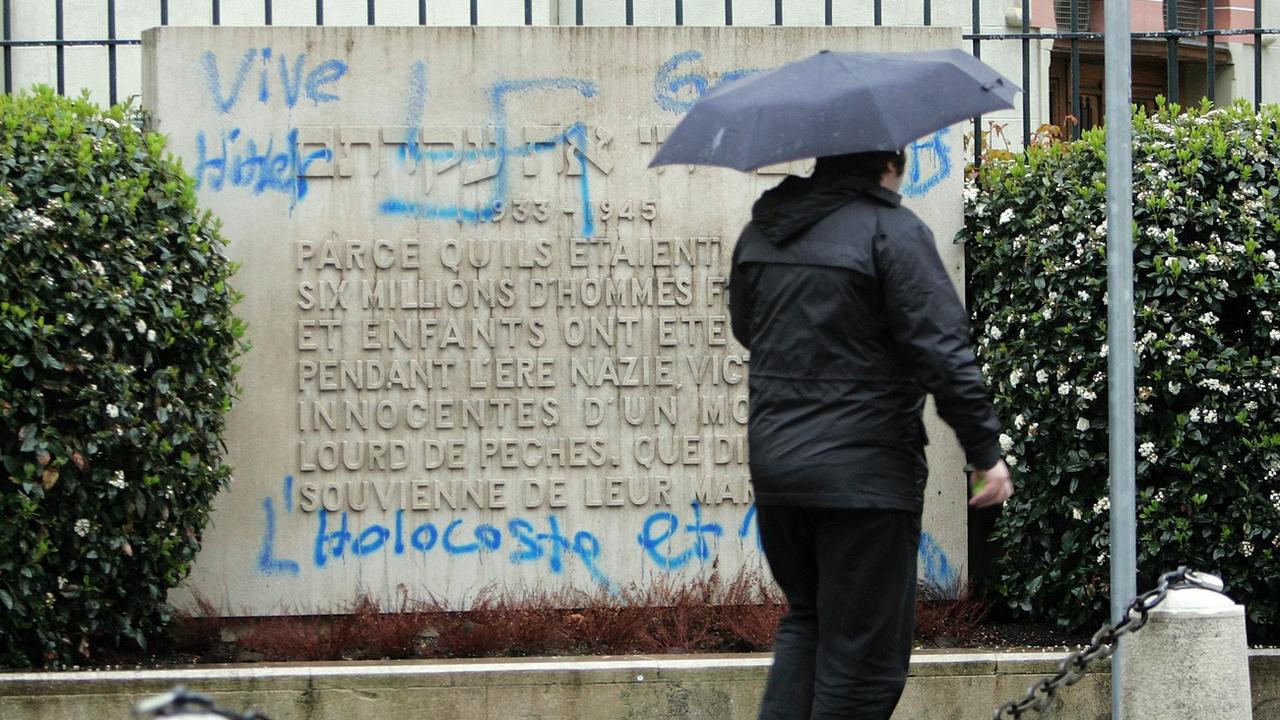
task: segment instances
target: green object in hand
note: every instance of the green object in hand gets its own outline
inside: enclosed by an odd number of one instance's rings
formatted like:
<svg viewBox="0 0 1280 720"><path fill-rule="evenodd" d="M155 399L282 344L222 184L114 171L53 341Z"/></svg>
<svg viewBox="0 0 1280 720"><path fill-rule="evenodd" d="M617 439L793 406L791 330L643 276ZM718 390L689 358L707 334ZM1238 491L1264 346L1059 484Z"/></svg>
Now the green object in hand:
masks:
<svg viewBox="0 0 1280 720"><path fill-rule="evenodd" d="M970 492L971 496L975 496L981 493L985 487L986 484L985 473L981 472L977 472L977 480L970 484Z"/></svg>

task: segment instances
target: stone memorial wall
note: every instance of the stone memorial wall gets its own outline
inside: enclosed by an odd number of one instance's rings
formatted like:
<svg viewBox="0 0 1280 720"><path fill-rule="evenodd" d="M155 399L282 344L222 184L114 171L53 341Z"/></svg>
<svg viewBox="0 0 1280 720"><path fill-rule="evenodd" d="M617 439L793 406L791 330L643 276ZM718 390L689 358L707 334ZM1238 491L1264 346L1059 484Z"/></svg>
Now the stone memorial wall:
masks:
<svg viewBox="0 0 1280 720"><path fill-rule="evenodd" d="M230 417L228 443L236 481L221 498L188 589L230 615L336 611L364 593L388 605L429 596L463 606L484 588L620 592L629 587L761 567L747 463L748 355L732 338L725 302L732 247L757 195L799 165L746 174L726 170L645 167L668 132L698 97L719 84L823 49L908 50L959 46L956 30L856 28L163 28L144 36L144 104L197 183L199 197L224 223L253 349L243 360L242 397ZM965 550L963 459L949 430L931 417L931 480L921 552L922 575L938 583L956 579ZM962 127L921 139L908 149L907 202L929 222L958 283L962 255L950 241L961 220Z"/></svg>

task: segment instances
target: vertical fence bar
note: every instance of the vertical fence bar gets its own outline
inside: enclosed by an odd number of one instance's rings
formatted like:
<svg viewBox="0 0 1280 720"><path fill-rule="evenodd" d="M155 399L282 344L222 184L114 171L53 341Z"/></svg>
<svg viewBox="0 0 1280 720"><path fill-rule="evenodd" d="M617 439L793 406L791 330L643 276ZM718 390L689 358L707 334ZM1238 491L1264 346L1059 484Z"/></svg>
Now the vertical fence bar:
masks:
<svg viewBox="0 0 1280 720"><path fill-rule="evenodd" d="M56 81L57 91L59 95L65 94L65 47L59 43L55 49L56 61ZM64 25L64 0L55 0L55 36L58 41L65 40Z"/></svg>
<svg viewBox="0 0 1280 720"><path fill-rule="evenodd" d="M1136 593L1136 545L1134 411L1132 153L1130 0L1106 0L1105 63L1107 231L1108 307L1108 419L1110 484L1111 620L1118 622L1126 616L1127 604ZM1130 720L1120 702L1125 688L1123 653L1128 652L1127 641L1121 640L1111 664L1112 719Z"/></svg>
<svg viewBox="0 0 1280 720"><path fill-rule="evenodd" d="M107 48L108 58L109 92L109 104L114 106L118 101L117 62L117 49L115 43L110 43ZM107 0L107 9L108 21L107 32L109 40L115 40L117 35L116 16L116 0Z"/></svg>
<svg viewBox="0 0 1280 720"><path fill-rule="evenodd" d="M1070 72L1071 76L1070 85L1071 112L1075 120L1072 127L1072 139L1076 140L1080 139L1082 128L1081 114L1080 63L1080 42L1078 37L1072 37L1070 44ZM1070 15L1070 30L1073 34L1079 32L1079 0L1071 0L1069 9Z"/></svg>
<svg viewBox="0 0 1280 720"><path fill-rule="evenodd" d="M1166 94L1169 101L1173 103L1180 103L1178 61L1178 38L1170 36L1167 40L1167 85ZM1174 31L1178 29L1177 16L1177 0L1165 0L1166 16L1165 20L1166 30Z"/></svg>
<svg viewBox="0 0 1280 720"><path fill-rule="evenodd" d="M833 26L833 0L825 0L824 5L824 24L827 26Z"/></svg>
<svg viewBox="0 0 1280 720"><path fill-rule="evenodd" d="M725 26L733 26L733 7L732 0L724 0L724 8Z"/></svg>
<svg viewBox="0 0 1280 720"><path fill-rule="evenodd" d="M625 5L625 24L628 26L634 26L634 0L626 0Z"/></svg>
<svg viewBox="0 0 1280 720"><path fill-rule="evenodd" d="M11 48L6 45L3 49L4 72L3 87L5 93L9 94L13 90L12 67L12 55ZM6 42L11 40L11 0L2 0L0 22L2 26L0 34Z"/></svg>
<svg viewBox="0 0 1280 720"><path fill-rule="evenodd" d="M981 165L983 143L981 125L983 118L979 115L974 117L974 163L976 167ZM980 0L972 0L972 23L974 36L981 33L981 13ZM980 40L975 37L973 41L972 52L975 58L981 59L981 47Z"/></svg>
<svg viewBox="0 0 1280 720"><path fill-rule="evenodd" d="M1216 105L1216 77L1215 36L1211 34L1206 38L1207 45L1206 64L1206 94L1211 102ZM1216 18L1215 0L1207 0L1206 9L1206 29L1212 32L1215 28Z"/></svg>
<svg viewBox="0 0 1280 720"><path fill-rule="evenodd" d="M372 26L376 24L376 0L367 0L367 9L366 13L367 17L367 25Z"/></svg>
<svg viewBox="0 0 1280 720"><path fill-rule="evenodd" d="M882 0L874 0L873 7L873 22L875 26L881 26L883 23L883 15Z"/></svg>
<svg viewBox="0 0 1280 720"><path fill-rule="evenodd" d="M427 25L427 0L418 0L418 25ZM526 0L526 15L527 17L531 16L531 0Z"/></svg>
<svg viewBox="0 0 1280 720"><path fill-rule="evenodd" d="M272 0L264 0L264 24L268 26L273 25L273 5Z"/></svg>
<svg viewBox="0 0 1280 720"><path fill-rule="evenodd" d="M783 26L783 0L774 0L774 15L775 25L779 26Z"/></svg>
<svg viewBox="0 0 1280 720"><path fill-rule="evenodd" d="M1022 111L1023 149L1027 148L1030 144L1031 134L1031 111L1030 38L1026 37L1030 29L1029 21L1030 7L1030 0L1022 0L1021 7L1021 31L1024 36L1021 42L1022 60L1022 94L1023 106Z"/></svg>
<svg viewBox="0 0 1280 720"><path fill-rule="evenodd" d="M479 24L478 11L478 0L470 0L469 9L469 23L471 26L475 26Z"/></svg>
<svg viewBox="0 0 1280 720"><path fill-rule="evenodd" d="M1263 35L1260 31L1254 34L1254 97L1255 111L1259 109L1262 101L1262 69ZM1254 9L1254 27L1259 30L1263 27L1262 6L1262 0L1255 0Z"/></svg>
<svg viewBox="0 0 1280 720"><path fill-rule="evenodd" d="M681 27L684 23L684 12L683 0L675 0L675 24Z"/></svg>
<svg viewBox="0 0 1280 720"><path fill-rule="evenodd" d="M169 23L169 7L168 0L161 0L160 7L160 24L166 27Z"/></svg>
<svg viewBox="0 0 1280 720"><path fill-rule="evenodd" d="M584 25L584 0L575 0L575 25L580 26Z"/></svg>
<svg viewBox="0 0 1280 720"><path fill-rule="evenodd" d="M220 0L212 0L211 7L211 24L218 27L221 23L221 4Z"/></svg>
<svg viewBox="0 0 1280 720"><path fill-rule="evenodd" d="M923 0L923 26L932 26L932 15L931 0Z"/></svg>
<svg viewBox="0 0 1280 720"><path fill-rule="evenodd" d="M324 0L316 0L315 9L315 24L318 26L324 26Z"/></svg>

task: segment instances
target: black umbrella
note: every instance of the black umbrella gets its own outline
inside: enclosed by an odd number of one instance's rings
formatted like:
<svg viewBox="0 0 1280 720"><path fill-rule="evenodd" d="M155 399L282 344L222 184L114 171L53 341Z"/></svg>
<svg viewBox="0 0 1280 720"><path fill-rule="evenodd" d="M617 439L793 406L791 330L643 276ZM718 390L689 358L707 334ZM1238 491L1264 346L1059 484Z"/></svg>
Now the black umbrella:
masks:
<svg viewBox="0 0 1280 720"><path fill-rule="evenodd" d="M912 141L970 117L998 109L1012 108L1019 88L990 67L960 49L910 53L824 52L765 72L730 82L702 97L666 139L649 166L672 164L716 165L745 171L787 161L856 152L900 150Z"/></svg>

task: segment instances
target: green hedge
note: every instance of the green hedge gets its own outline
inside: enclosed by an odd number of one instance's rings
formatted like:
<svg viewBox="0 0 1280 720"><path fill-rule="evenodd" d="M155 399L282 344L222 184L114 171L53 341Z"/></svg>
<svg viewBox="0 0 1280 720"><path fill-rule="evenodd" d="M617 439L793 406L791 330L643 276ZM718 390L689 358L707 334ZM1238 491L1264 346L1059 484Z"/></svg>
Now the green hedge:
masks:
<svg viewBox="0 0 1280 720"><path fill-rule="evenodd" d="M1150 118L1140 113L1133 120L1136 332L1138 557L1142 587L1181 564L1224 575L1230 595L1246 604L1255 631L1280 624L1280 327L1280 202L1280 109L1239 104L1218 110L1163 107ZM1077 629L1105 620L1109 593L1109 551L1106 361L1105 135L1094 130L1075 143L1036 148L1011 160L985 164L966 192L966 226L960 237L969 245L975 328L982 363L1007 429L1002 442L1016 471L1017 492L999 519L994 536L1000 547L998 590L1017 614Z"/></svg>
<svg viewBox="0 0 1280 720"><path fill-rule="evenodd" d="M196 208L193 184L163 152L163 138L137 130L127 109L100 110L86 100L64 99L45 87L27 95L0 95L0 460L0 665L58 666L98 656L102 649L145 644L167 622L166 593L187 574L215 495L229 480L229 468L220 461L220 433L234 393L234 358L243 351L241 323L230 312L237 298L226 282L231 272L215 222Z"/></svg>

